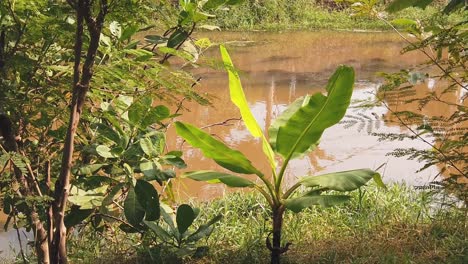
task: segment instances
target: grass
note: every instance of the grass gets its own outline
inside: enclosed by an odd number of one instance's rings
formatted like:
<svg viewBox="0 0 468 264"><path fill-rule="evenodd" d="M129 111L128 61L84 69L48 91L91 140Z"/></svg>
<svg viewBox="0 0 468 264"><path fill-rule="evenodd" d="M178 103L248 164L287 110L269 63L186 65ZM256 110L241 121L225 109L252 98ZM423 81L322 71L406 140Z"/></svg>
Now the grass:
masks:
<svg viewBox="0 0 468 264"><path fill-rule="evenodd" d="M285 242L293 242L291 248L283 257L283 263L468 263L467 220L465 211L451 207L443 207L433 202L431 196L423 192L417 192L403 185L392 185L387 192L371 186L366 190L361 202L356 191L353 201L346 205L329 208L314 207L298 214L286 213L283 234ZM202 224L214 215L222 213L224 217L209 238L203 241L200 245L208 246L208 253L198 258L179 258L168 251L163 251L161 263L194 263L198 264L213 263L269 263L269 253L265 246L265 239L270 229L269 210L261 197L253 193L234 193L207 203L198 203L201 213L197 223ZM73 263L149 263L146 245L154 242L136 235L125 235L116 228L111 226L105 229L102 234L91 232L84 232L71 243L70 257Z"/></svg>

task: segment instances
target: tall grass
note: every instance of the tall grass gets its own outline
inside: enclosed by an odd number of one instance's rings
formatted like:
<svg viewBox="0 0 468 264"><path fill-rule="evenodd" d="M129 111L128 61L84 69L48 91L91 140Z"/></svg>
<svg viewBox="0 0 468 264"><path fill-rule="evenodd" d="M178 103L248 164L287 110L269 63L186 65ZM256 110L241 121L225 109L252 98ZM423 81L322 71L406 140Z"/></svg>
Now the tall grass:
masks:
<svg viewBox="0 0 468 264"><path fill-rule="evenodd" d="M284 225L284 243L291 242L290 250L282 257L283 263L452 263L468 263L468 234L466 210L458 208L441 206L428 192L418 192L407 186L395 184L385 191L372 186L362 190L361 195L354 191L352 202L343 205L329 208L313 207L299 214L286 213ZM195 224L202 224L215 215L220 213L225 216L217 225L211 236L199 244L208 246L207 254L197 257L181 259L169 252L162 252L161 263L231 263L269 263L269 252L265 247L265 240L270 231L270 210L262 197L254 193L245 193L235 192L209 202L193 202L202 210ZM153 241L148 241L149 237L125 234L115 225L100 227L101 232L91 232L91 223L71 241L71 263L151 263L148 257L149 246Z"/></svg>
<svg viewBox="0 0 468 264"><path fill-rule="evenodd" d="M353 193L354 198L352 202L346 205L329 208L313 207L300 214L286 213L284 225L284 243L292 242L291 250L284 257L285 263L442 263L464 263L468 260L466 216L458 209L437 207L429 194L415 191L405 185L392 185L387 192L373 187L364 190L360 200L358 192ZM269 210L265 205L261 197L254 194L244 194L236 193L212 203L203 205L202 210L207 218L218 213L224 213L224 218L208 241L211 252L207 258L192 261L196 263L267 263L269 252L264 248L265 239L269 232Z"/></svg>

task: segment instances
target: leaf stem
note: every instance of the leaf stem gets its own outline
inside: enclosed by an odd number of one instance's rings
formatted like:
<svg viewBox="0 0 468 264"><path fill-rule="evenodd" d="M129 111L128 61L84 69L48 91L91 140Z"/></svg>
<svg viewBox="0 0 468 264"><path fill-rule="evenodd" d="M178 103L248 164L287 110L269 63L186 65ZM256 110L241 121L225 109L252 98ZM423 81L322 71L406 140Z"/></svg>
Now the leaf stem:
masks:
<svg viewBox="0 0 468 264"><path fill-rule="evenodd" d="M291 194L298 188L302 185L301 182L297 182L296 184L291 187L291 188L287 190L285 194L283 195L283 199L288 199Z"/></svg>
<svg viewBox="0 0 468 264"><path fill-rule="evenodd" d="M258 185L255 184L254 187L256 189L264 196L271 207L273 208L274 204L273 200L273 196L270 196L263 188Z"/></svg>

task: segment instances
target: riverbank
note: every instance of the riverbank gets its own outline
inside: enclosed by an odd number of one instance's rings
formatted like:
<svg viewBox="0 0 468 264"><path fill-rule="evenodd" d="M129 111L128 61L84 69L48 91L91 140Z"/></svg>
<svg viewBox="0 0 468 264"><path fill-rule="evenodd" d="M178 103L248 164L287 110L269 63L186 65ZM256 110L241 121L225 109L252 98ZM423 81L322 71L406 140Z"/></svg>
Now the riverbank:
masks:
<svg viewBox="0 0 468 264"><path fill-rule="evenodd" d="M379 19L368 15L357 15L355 10L349 7L345 7L333 9L309 0L288 1L284 0L277 0L275 1L245 1L241 4L228 9L222 9L215 12L216 17L212 23L226 30L241 30L245 31L260 30L272 31L287 30L340 30L353 31L357 30L362 31L390 31L392 30L386 23ZM423 25L432 23L436 14L440 14L440 9L430 6L425 9L415 8L408 8L394 14L386 14L386 18L389 22L394 19L405 18L419 21ZM384 6L378 6L374 9L382 13L385 8ZM455 13L452 17L457 16Z"/></svg>
<svg viewBox="0 0 468 264"><path fill-rule="evenodd" d="M371 186L362 191L363 197L359 200L359 192L354 192L352 202L345 205L328 208L315 207L298 214L288 212L285 216L283 241L292 243L290 249L283 257L283 263L452 263L464 263L468 260L467 219L462 210L444 206L432 199L430 193L417 191L412 187L401 185L391 185L386 192ZM199 264L212 263L269 263L269 253L265 246L265 239L269 232L269 211L262 197L251 193L232 193L223 198L208 202L194 202L201 210L195 225L204 224L215 215L222 214L223 218L218 224L209 238L199 241L198 246L203 246L197 257L186 257L182 259L166 247L152 248L148 246L161 242L153 238L136 235L124 236L116 226L107 227L103 233L84 232L81 237L71 242L70 256L73 263L151 263L160 254L162 263L195 263Z"/></svg>

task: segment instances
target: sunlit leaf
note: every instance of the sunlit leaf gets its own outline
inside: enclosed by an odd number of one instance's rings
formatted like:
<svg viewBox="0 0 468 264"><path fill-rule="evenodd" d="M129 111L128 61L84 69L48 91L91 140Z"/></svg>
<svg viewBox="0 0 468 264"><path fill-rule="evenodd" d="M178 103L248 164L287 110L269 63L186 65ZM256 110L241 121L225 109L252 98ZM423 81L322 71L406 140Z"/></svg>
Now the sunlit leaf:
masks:
<svg viewBox="0 0 468 264"><path fill-rule="evenodd" d="M178 134L194 147L201 149L205 157L211 158L221 166L227 169L238 173L264 175L259 171L258 171L242 153L236 150L230 148L223 143L217 140L207 133L190 124L179 122L175 122L176 130Z"/></svg>
<svg viewBox="0 0 468 264"><path fill-rule="evenodd" d="M273 124L271 133L275 138L270 139L274 146L274 150L286 158L299 156L307 151L312 147L317 144L325 129L337 123L343 118L350 103L354 82L354 70L350 67L344 66L340 66L330 79L326 88L327 96L317 93L311 96L307 96L299 102L295 102L283 117L278 118Z"/></svg>
<svg viewBox="0 0 468 264"><path fill-rule="evenodd" d="M380 179L380 175L376 172L370 169L360 169L356 170L352 170L332 173L315 176L310 176L302 178L300 181L301 184L308 187L318 187L330 190L343 191L351 191L356 189L364 185L371 179L375 177L377 181Z"/></svg>
<svg viewBox="0 0 468 264"><path fill-rule="evenodd" d="M267 158L270 163L270 166L274 169L276 168L276 164L273 151L251 111L247 102L238 73L235 71L234 66L230 57L225 47L222 44L220 47L222 57L225 67L228 72L229 80L229 85L231 101L237 106L240 111L243 120L245 125L250 132L254 137L262 139L262 147L263 151Z"/></svg>

